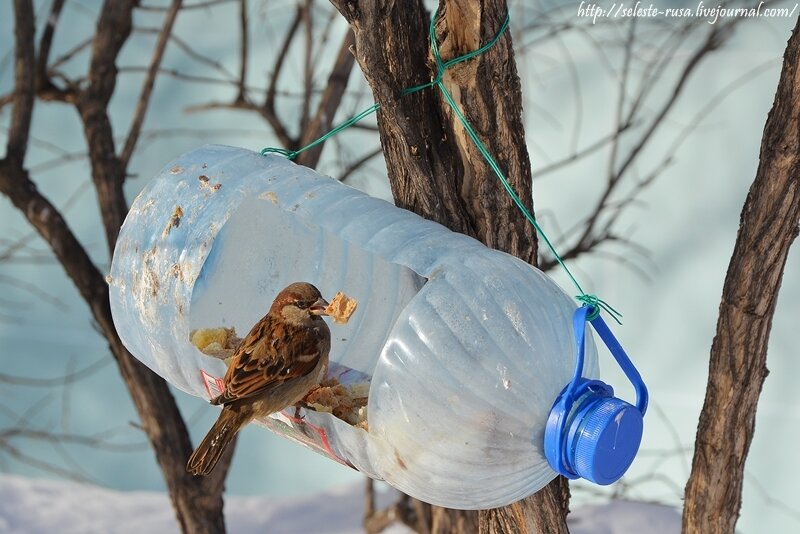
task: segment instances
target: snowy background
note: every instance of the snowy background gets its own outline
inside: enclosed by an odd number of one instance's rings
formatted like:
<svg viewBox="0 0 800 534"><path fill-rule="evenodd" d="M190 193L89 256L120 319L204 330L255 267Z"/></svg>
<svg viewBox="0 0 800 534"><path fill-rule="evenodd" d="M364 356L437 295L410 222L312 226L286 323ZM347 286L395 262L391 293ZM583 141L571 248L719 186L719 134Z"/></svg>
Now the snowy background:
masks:
<svg viewBox="0 0 800 534"><path fill-rule="evenodd" d="M163 493L147 492L122 492L85 485L0 475L0 532L7 534L57 533L64 534L106 533L123 534L138 534L142 532L169 534L180 532L168 499ZM269 498L259 497L226 497L225 502L226 528L234 534L296 534L300 533L355 534L362 532L361 517L353 512L363 505L363 485L350 484L308 497ZM571 534L622 534L646 532L650 534L670 534L680 530L680 515L675 509L662 505L618 500L607 504L582 507L570 515L569 521ZM411 530L402 525L394 525L384 530L385 534L409 534ZM379 493L376 505L388 504L395 495L390 492Z"/></svg>
<svg viewBox="0 0 800 534"><path fill-rule="evenodd" d="M651 251L648 281L618 263L597 257L582 257L573 268L583 283L625 313L624 326L615 330L650 387L652 399L641 454L622 482L602 491L588 485L573 483L574 532L642 532L641 526L625 530L602 530L596 522L579 530L588 516L594 522L610 515L620 520L663 517L664 532L676 532L680 525L673 508L642 508L621 503L597 509L583 507L618 495L680 507L707 376L708 358L725 271L732 251L742 203L755 174L762 129L774 96L782 53L795 20L761 18L741 24L731 42L707 60L688 85L666 127L649 149L656 159L702 106L714 101L718 105L683 144L673 163L623 219L635 241ZM126 518L151 520L166 532L176 527L164 495L163 482L143 434L135 428L136 415L103 341L93 330L86 307L58 265L46 262L0 262L0 389L0 430L27 419L28 429L87 436L101 444L57 443L0 433L0 469L13 475L0 477L0 532L105 532L112 519L123 532ZM796 491L800 470L793 445L800 441L800 393L794 385L800 366L794 335L800 316L800 246L791 251L773 325L768 364L770 370L759 405L755 438L747 461L740 532L745 533L797 531L800 527L800 500ZM319 513L336 532L358 532L362 502L360 475L259 428L245 429L228 480L228 520L232 532L260 532L271 518L270 528L292 528L303 496L316 495L314 503L339 503L353 513L339 514L336 505ZM546 46L519 57L525 100L527 133L534 171L566 155L573 143L584 146L608 133L612 125L614 86L594 48L578 38ZM202 143L211 142L257 148L277 144L261 120L252 114L225 111L185 114L187 104L232 97L230 88L185 83L166 77L159 79L145 127L149 132L131 163L135 175L125 186L130 200L165 163ZM50 142L75 155L85 151L74 109L58 104L37 102L34 115L34 146L27 160L43 193L60 206L68 204L67 221L103 270L109 265L86 162L80 158L51 168L48 162L59 155L46 148ZM536 181L533 194L540 219L549 231L585 216L607 163L603 152ZM236 9L186 11L178 17L176 33L204 32L204 51L235 72L237 68ZM288 2L252 3L254 51L274 49L290 16ZM90 35L100 1L67 1L63 17L73 21L58 28L54 49L66 49ZM117 133L125 132L142 80L138 74L122 75L110 108ZM0 2L0 94L13 84L11 2ZM217 414L200 400L175 392L196 443ZM5 198L0 198L0 238L15 240L30 233L30 228ZM376 140L350 133L338 148L328 145L319 170L337 174L336 150L360 154L359 148ZM379 196L389 194L379 158L351 183ZM54 478L53 471L20 460L19 453L54 464L71 476L110 490L20 477ZM132 39L122 52L122 63L142 65L148 61L154 37ZM199 71L191 59L171 45L164 63L178 69ZM267 68L258 52L250 55L253 84L262 84ZM629 396L622 373L605 364L603 377ZM339 119L370 104L368 97L340 109ZM161 18L137 11L137 25L158 26ZM25 255L37 255L47 247L36 238L27 245ZM754 74L730 92L730 84L754 68ZM50 2L38 1L36 14L43 18ZM350 87L364 87L356 68ZM573 92L576 82L582 89L578 107ZM86 55L76 61L76 71L85 69ZM67 387L62 383L64 374L77 379ZM575 69L563 68L567 54ZM8 111L0 115L0 124L7 125ZM559 273L552 274L565 287L569 286ZM8 375L31 379L9 381ZM80 523L96 517L97 524Z"/></svg>

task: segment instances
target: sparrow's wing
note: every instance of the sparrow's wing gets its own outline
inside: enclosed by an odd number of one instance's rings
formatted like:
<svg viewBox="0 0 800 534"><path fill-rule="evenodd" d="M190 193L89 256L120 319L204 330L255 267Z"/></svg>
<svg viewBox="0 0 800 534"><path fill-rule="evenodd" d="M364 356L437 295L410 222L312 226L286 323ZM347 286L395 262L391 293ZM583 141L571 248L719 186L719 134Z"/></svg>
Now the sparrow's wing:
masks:
<svg viewBox="0 0 800 534"><path fill-rule="evenodd" d="M323 353L329 347L319 329L290 327L283 322L271 316L267 316L258 323L241 343L224 378L225 390L222 395L212 400L212 404L224 404L263 393L293 379L306 375L316 367Z"/></svg>

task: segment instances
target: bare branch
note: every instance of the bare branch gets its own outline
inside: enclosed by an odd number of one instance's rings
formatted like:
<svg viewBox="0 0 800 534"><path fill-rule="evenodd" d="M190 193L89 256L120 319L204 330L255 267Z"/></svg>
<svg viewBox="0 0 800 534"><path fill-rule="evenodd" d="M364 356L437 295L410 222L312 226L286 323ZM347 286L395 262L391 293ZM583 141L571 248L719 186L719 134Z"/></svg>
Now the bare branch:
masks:
<svg viewBox="0 0 800 534"><path fill-rule="evenodd" d="M628 24L629 29L627 38L625 42L623 65L619 81L618 96L615 118L616 125L614 129L619 132L623 125L623 121L624 107L627 94L628 79L635 38L636 17L632 17ZM619 146L619 135L615 135L612 140L608 168L608 174L611 175L614 171L616 165Z"/></svg>
<svg viewBox="0 0 800 534"><path fill-rule="evenodd" d="M55 61L50 65L49 69L55 69L71 60L78 54L90 46L93 42L93 38L89 37L79 43L61 55L57 57Z"/></svg>
<svg viewBox="0 0 800 534"><path fill-rule="evenodd" d="M7 442L3 442L0 446L4 452L8 454L20 462L39 469L46 472L71 480L79 482L85 482L92 483L86 477L72 471L65 469L58 464L45 461L28 454Z"/></svg>
<svg viewBox="0 0 800 534"><path fill-rule="evenodd" d="M165 49L172 31L176 17L183 0L173 0L169 10L166 15L162 29L155 46L146 77L143 84L130 130L120 157L120 162L123 170L127 168L139 137L152 92Z"/></svg>
<svg viewBox="0 0 800 534"><path fill-rule="evenodd" d="M230 86L236 86L238 82L230 79L226 80L208 76L189 74L179 71L176 69L161 67L158 72L161 75L169 76L179 80L196 83L205 84L225 85ZM147 72L148 68L141 66L124 66L119 68L119 73L122 74Z"/></svg>
<svg viewBox="0 0 800 534"><path fill-rule="evenodd" d="M195 50L192 46L177 35L173 34L169 37L171 41L188 56L202 65L212 68L223 75L228 78L229 82L236 85L241 84L232 73L222 63L202 54Z"/></svg>
<svg viewBox="0 0 800 534"><path fill-rule="evenodd" d="M725 26L715 26L709 32L705 41L702 46L698 48L683 68L677 82L674 86L670 96L662 106L641 138L622 163L617 170L613 170L608 180L616 181L621 177L646 145L674 105L690 77L703 58L720 47L730 33L730 24Z"/></svg>
<svg viewBox="0 0 800 534"><path fill-rule="evenodd" d="M318 105L316 113L313 119L304 130L299 144L302 147L317 139L332 128L332 122L343 98L354 63L354 57L350 50L354 43L354 35L352 30L348 30L341 44L337 58L329 77L325 90ZM317 166L324 144L324 142L300 154L297 159L297 163L313 168ZM304 101L310 100L310 93Z"/></svg>
<svg viewBox="0 0 800 534"><path fill-rule="evenodd" d="M342 172L337 179L343 182L364 165L382 153L382 147L379 147L370 152L367 153L363 156L349 164Z"/></svg>
<svg viewBox="0 0 800 534"><path fill-rule="evenodd" d="M63 301L43 290L36 285L8 275L0 274L0 284L6 284L26 292L62 311L67 311L69 308Z"/></svg>
<svg viewBox="0 0 800 534"><path fill-rule="evenodd" d="M533 172L534 179L538 179L592 154L618 139L622 133L638 125L639 122L620 124L618 129L579 150L575 151L570 155L562 159L544 166Z"/></svg>
<svg viewBox="0 0 800 534"><path fill-rule="evenodd" d="M70 372L60 377L48 378L38 378L12 375L4 373L0 373L0 382L12 385L35 387L50 387L68 384L80 380L89 376L108 365L112 360L105 356L79 370Z"/></svg>
<svg viewBox="0 0 800 534"><path fill-rule="evenodd" d="M313 50L313 17L312 12L313 0L304 0L303 17L303 23L305 43L304 47L303 68L303 91L304 97L302 101L299 125L299 131L302 132L306 131L310 115L310 110L313 86L313 81L314 73L312 64Z"/></svg>
<svg viewBox="0 0 800 534"><path fill-rule="evenodd" d="M642 190L653 182L656 178L672 161L673 150L669 150L664 159L629 191L624 199L616 202L611 201L624 177L632 168L639 156L661 126L703 58L720 47L731 34L732 27L738 19L734 19L725 25L716 26L709 31L704 40L684 64L670 93L619 165L610 167L607 183L588 216L565 233L562 239L579 230L579 235L570 246L565 248L560 256L564 259L574 259L588 252L596 250L598 246L613 239L612 229L622 212L622 208L631 203ZM632 113L643 105L645 95L652 85L646 82L640 87L626 116L621 116L622 101L618 101L617 129L630 130L637 116ZM624 45L624 63L630 62L633 46L633 35L630 31ZM618 89L622 100L626 91L628 67L624 66ZM611 159L613 163L616 159L620 132L612 136ZM663 57L656 62L658 66L655 75L660 77L666 66ZM542 263L543 270L553 268L556 260L549 258ZM664 53L668 58L674 55L675 49L667 46ZM674 35L684 36L688 25L680 27ZM589 147L594 149L598 148L596 144Z"/></svg>
<svg viewBox="0 0 800 534"><path fill-rule="evenodd" d="M205 9L236 1L237 0L204 0L182 6L181 10ZM136 8L142 11L159 12L164 12L169 9L162 6L140 5Z"/></svg>
<svg viewBox="0 0 800 534"><path fill-rule="evenodd" d="M246 92L245 86L247 74L248 52L249 35L248 34L248 11L247 0L240 0L240 6L239 10L240 14L240 69L238 93L236 100L242 102L245 98Z"/></svg>
<svg viewBox="0 0 800 534"><path fill-rule="evenodd" d="M15 75L14 106L8 135L6 160L13 160L14 164L21 165L25 157L27 146L34 100L34 68L35 62L34 39L35 34L33 5L31 0L14 0L15 28Z"/></svg>
<svg viewBox="0 0 800 534"><path fill-rule="evenodd" d="M18 252L27 248L32 241L36 239L39 234L34 230L13 241L2 239L0 242L9 242L8 246L0 252L0 262L7 261L20 260ZM61 213L67 213L74 205L80 197L89 187L89 181L82 181L67 198L61 208ZM52 261L52 253L42 252L40 256L33 256L21 259L22 261L27 260L34 262ZM37 286L32 285L36 290L41 291ZM61 300L55 299L62 305ZM33 251L34 254L40 251Z"/></svg>
<svg viewBox="0 0 800 534"><path fill-rule="evenodd" d="M113 252L117 236L128 210L123 188L125 170L120 159L116 155L112 128L107 108L115 87L117 77L116 58L132 30L132 12L137 0L126 0L118 2L106 2L98 20L89 69L88 86L81 93L76 103L83 124L92 170L92 176L98 198L108 250Z"/></svg>
<svg viewBox="0 0 800 534"><path fill-rule="evenodd" d="M293 20L285 34L283 43L276 57L265 99L264 108L273 116L275 112L275 98L278 81L291 44L296 34L303 16L303 7L298 4Z"/></svg>
<svg viewBox="0 0 800 534"><path fill-rule="evenodd" d="M39 53L36 65L36 80L37 88L41 88L48 81L47 66L53 37L60 14L64 4L64 0L54 0L40 40L39 49Z"/></svg>
<svg viewBox="0 0 800 534"><path fill-rule="evenodd" d="M101 449L118 452L127 452L141 450L141 444L137 443L133 444L121 444L111 443L101 439L83 435L58 433L40 430L17 428L8 428L0 430L0 443L7 444L8 440L15 438L43 441L63 442Z"/></svg>

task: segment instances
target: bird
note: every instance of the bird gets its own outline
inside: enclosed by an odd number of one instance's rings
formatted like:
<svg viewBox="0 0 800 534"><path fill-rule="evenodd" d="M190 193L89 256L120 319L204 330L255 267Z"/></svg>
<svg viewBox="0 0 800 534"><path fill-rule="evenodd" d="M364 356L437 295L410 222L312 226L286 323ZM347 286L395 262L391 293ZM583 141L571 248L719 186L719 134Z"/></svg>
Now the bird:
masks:
<svg viewBox="0 0 800 534"><path fill-rule="evenodd" d="M306 282L294 282L279 292L266 315L256 323L234 352L231 363L223 379L224 391L210 401L212 405L222 405L222 410L217 420L188 461L186 470L195 475L208 475L213 470L227 447L241 428L256 418L267 416L297 403L324 378L328 366L331 341L329 328L322 316L327 314L328 303L314 285Z"/></svg>

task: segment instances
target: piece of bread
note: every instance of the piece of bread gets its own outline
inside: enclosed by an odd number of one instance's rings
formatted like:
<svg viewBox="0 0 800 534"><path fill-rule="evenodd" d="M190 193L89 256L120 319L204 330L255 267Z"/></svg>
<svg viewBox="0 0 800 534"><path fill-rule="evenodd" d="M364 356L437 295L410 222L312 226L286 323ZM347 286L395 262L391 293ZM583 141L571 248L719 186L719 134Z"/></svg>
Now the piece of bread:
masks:
<svg viewBox="0 0 800 534"><path fill-rule="evenodd" d="M221 328L204 328L193 330L190 334L190 342L205 354L222 359L226 359L232 356L241 339L236 336L235 329L231 328L219 327Z"/></svg>
<svg viewBox="0 0 800 534"><path fill-rule="evenodd" d="M357 308L358 302L354 299L347 297L343 292L337 292L333 299L325 310L326 313L338 324L346 324Z"/></svg>
<svg viewBox="0 0 800 534"><path fill-rule="evenodd" d="M351 425L366 429L364 424L367 417L367 411L366 407L368 396L354 396L353 387L345 387L335 378L330 378L323 381L319 386L308 393L304 400L305 405L312 410L330 413ZM368 393L369 383L355 385L359 393L364 392Z"/></svg>

